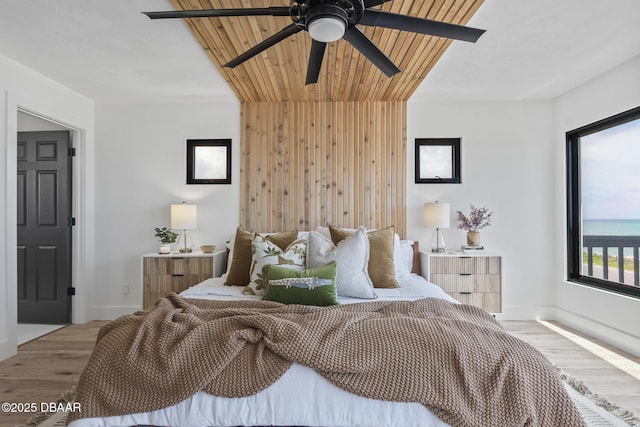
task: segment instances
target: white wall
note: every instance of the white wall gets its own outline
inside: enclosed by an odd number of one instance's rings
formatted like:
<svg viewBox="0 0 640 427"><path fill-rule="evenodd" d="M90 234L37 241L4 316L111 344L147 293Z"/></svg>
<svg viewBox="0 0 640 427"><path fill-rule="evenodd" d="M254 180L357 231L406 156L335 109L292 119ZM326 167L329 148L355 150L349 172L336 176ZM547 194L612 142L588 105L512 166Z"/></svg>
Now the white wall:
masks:
<svg viewBox="0 0 640 427"><path fill-rule="evenodd" d="M443 231L448 250L457 250L466 240L466 232L457 228L456 209L468 213L470 204L487 207L494 212L493 224L481 231L482 243L487 249L503 255L502 302L504 319L522 319L551 318L554 304L553 279L553 259L554 207L552 103L548 101L523 102L515 101L476 102L472 101L432 101L421 99L411 99L408 104L407 144L408 186L408 238L419 240L421 248L429 250L432 230L423 228L422 207L424 202L437 200L451 203L451 228ZM414 165L415 139L430 137L461 137L461 184L414 184Z"/></svg>
<svg viewBox="0 0 640 427"><path fill-rule="evenodd" d="M555 99L554 130L555 152L555 237L554 241L555 253L554 287L558 307L556 319L578 330L583 331L611 343L640 357L640 300L566 282L566 225L565 214L566 202L565 179L566 175L565 158L566 132L638 106L640 102L640 55L626 63Z"/></svg>
<svg viewBox="0 0 640 427"><path fill-rule="evenodd" d="M16 220L16 147L18 115L19 108L37 113L77 130L79 137L78 144L82 146L81 165L74 165L78 173L74 181L74 197L82 202L82 206L74 205L74 215L82 219L82 235L74 231L75 247L83 249L80 257L75 253L76 259L83 259L81 272L78 263L74 264L74 275L79 294L73 304L74 318L80 313L78 301L85 296L87 272L92 268L90 249L84 246L84 239L91 236L92 224L91 200L92 174L86 170L86 165L91 166L93 141L93 105L92 101L21 65L5 57L0 55L0 162L2 169L0 176L0 242L4 242L0 247L0 360L14 354L16 349L17 295L16 248L17 243ZM80 179L83 185L77 185Z"/></svg>
<svg viewBox="0 0 640 427"><path fill-rule="evenodd" d="M192 232L196 244L212 243L223 249L226 241L234 232L239 220L239 169L240 102L234 98L158 103L98 103L96 107L96 234L95 238L96 274L94 294L90 310L93 319L110 319L142 308L142 278L141 255L158 251L159 243L154 236L154 227L170 226L170 204L184 201L196 204L198 209L198 228ZM232 138L232 185L186 185L186 139ZM122 286L129 284L130 295L122 295Z"/></svg>

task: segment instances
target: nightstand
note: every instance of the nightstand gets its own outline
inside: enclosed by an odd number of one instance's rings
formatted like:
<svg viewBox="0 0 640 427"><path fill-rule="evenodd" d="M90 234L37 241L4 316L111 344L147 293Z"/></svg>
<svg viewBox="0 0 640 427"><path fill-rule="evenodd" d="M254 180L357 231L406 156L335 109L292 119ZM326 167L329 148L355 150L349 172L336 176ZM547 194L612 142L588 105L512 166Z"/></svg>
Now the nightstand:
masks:
<svg viewBox="0 0 640 427"><path fill-rule="evenodd" d="M462 303L475 305L491 313L501 313L501 255L489 253L455 254L421 252L422 265L426 267L426 273L423 272L424 277L429 281L439 286L448 294Z"/></svg>
<svg viewBox="0 0 640 427"><path fill-rule="evenodd" d="M142 256L143 276L143 310L152 307L156 301L170 292L180 292L211 277L218 277L224 273L226 264L226 251L215 251L211 253L194 252L190 253L155 254L147 254Z"/></svg>

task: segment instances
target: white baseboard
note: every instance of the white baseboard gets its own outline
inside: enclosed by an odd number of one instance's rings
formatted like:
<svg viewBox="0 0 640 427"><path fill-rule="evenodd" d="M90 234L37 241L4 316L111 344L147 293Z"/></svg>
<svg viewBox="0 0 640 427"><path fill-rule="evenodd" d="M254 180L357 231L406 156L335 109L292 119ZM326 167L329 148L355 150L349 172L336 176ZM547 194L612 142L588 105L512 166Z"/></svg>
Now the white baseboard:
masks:
<svg viewBox="0 0 640 427"><path fill-rule="evenodd" d="M7 359L17 354L17 345L15 341L12 341L6 340L4 341L0 341L0 361Z"/></svg>
<svg viewBox="0 0 640 427"><path fill-rule="evenodd" d="M617 347L622 350L640 358L640 337L631 335L627 333L600 323L571 312L561 309L556 307L554 320L571 328L607 343Z"/></svg>
<svg viewBox="0 0 640 427"><path fill-rule="evenodd" d="M94 320L114 320L122 316L134 313L134 312L143 310L140 306L94 306L87 312L90 319L87 321Z"/></svg>
<svg viewBox="0 0 640 427"><path fill-rule="evenodd" d="M536 320L541 319L546 320L550 320L554 318L554 308L546 306L537 307L525 306L505 306L501 313L497 313L495 316L497 320L514 321Z"/></svg>

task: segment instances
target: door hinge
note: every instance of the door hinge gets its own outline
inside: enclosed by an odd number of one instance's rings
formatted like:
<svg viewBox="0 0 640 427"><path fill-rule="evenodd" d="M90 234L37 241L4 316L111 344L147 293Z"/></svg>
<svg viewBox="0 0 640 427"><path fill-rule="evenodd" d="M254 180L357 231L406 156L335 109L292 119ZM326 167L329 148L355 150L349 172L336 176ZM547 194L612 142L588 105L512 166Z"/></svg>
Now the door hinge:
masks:
<svg viewBox="0 0 640 427"><path fill-rule="evenodd" d="M76 219L74 217L70 217L69 219L68 217L68 225L71 226L75 226L76 224Z"/></svg>
<svg viewBox="0 0 640 427"><path fill-rule="evenodd" d="M76 149L74 147L70 147L69 149L68 147L68 155L72 157L76 156Z"/></svg>
<svg viewBox="0 0 640 427"><path fill-rule="evenodd" d="M75 287L68 287L67 291L67 295L72 296L74 296L76 294L75 289Z"/></svg>

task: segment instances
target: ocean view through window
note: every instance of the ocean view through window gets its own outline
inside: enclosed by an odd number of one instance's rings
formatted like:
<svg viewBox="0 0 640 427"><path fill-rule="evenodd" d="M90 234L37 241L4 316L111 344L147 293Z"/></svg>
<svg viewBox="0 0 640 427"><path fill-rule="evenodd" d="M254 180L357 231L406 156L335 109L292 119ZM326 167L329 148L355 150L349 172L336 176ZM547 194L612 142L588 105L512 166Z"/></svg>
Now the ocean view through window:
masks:
<svg viewBox="0 0 640 427"><path fill-rule="evenodd" d="M640 107L634 109L572 131L567 133L567 168L568 280L640 297L640 267L639 262L640 240Z"/></svg>

